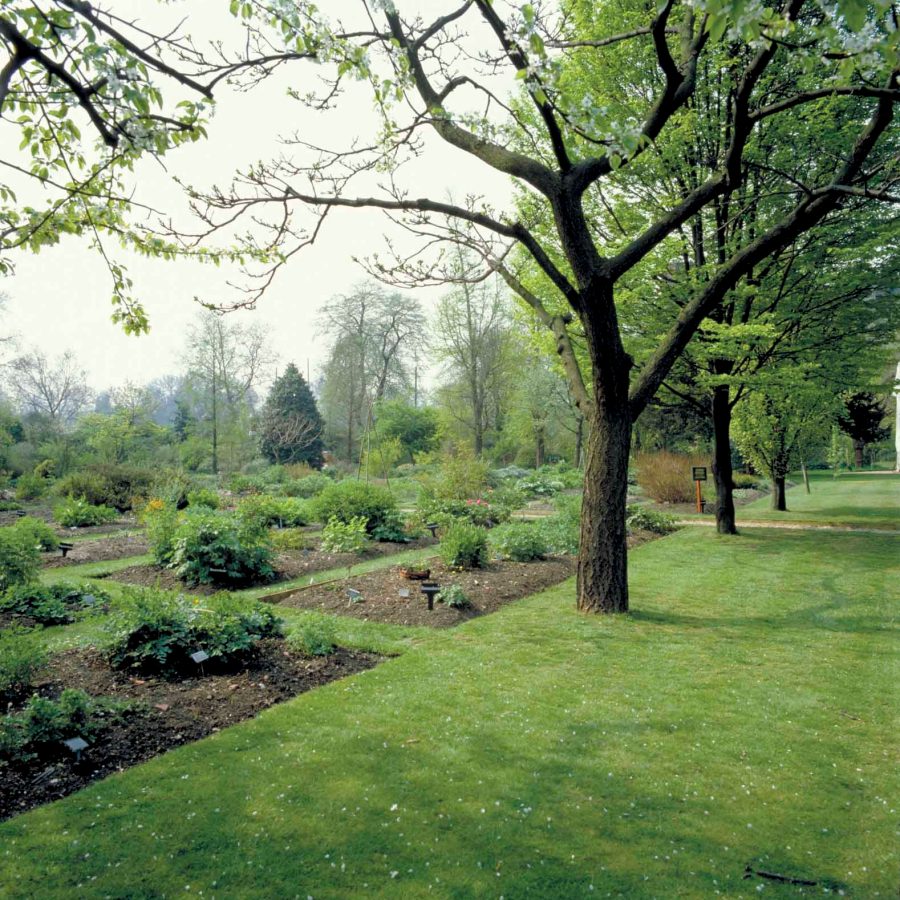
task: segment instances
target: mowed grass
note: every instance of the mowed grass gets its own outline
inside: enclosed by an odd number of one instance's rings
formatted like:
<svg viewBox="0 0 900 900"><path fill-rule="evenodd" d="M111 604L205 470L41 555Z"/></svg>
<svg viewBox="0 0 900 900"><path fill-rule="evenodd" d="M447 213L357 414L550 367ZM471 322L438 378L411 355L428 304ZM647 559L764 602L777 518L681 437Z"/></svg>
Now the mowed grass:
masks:
<svg viewBox="0 0 900 900"><path fill-rule="evenodd" d="M681 897L820 896L826 891L857 897L895 896L897 869L897 592L900 537L755 530L733 538L687 529L632 554L632 616L613 618L585 617L573 610L571 582L450 631L421 635L404 654L370 671L312 692L244 724L109 779L65 800L0 825L0 897L354 897ZM746 866L819 882L808 888L743 876Z"/></svg>
<svg viewBox="0 0 900 900"><path fill-rule="evenodd" d="M807 495L800 474L791 475L796 485L786 492L787 513L771 510L771 497L767 496L737 509L738 525L742 519L829 525L840 525L900 530L900 475L846 474L834 478L831 473L810 473L811 493Z"/></svg>

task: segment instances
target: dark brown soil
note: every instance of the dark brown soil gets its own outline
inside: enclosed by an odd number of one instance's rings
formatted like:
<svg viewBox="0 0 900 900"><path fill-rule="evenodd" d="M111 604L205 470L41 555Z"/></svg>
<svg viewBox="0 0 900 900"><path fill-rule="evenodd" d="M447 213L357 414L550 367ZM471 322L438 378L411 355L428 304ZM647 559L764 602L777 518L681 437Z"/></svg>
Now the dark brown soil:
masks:
<svg viewBox="0 0 900 900"><path fill-rule="evenodd" d="M429 561L432 581L445 586L459 584L473 605L469 608L457 610L436 601L433 610L428 610L426 598L421 592L421 582L410 581L402 577L397 566L326 584L306 588L278 601L281 605L376 621L409 626L451 627L472 618L494 612L509 603L562 582L575 573L574 558L559 557L540 561L521 563L495 561L483 569L467 571L452 571L438 560ZM347 589L358 591L362 599L351 603ZM400 590L408 590L409 597L401 597Z"/></svg>
<svg viewBox="0 0 900 900"><path fill-rule="evenodd" d="M85 541L74 542L74 547L68 551L66 557L62 557L60 551L44 554L42 558L44 568L55 568L94 562L120 559L125 557L142 555L148 552L149 548L148 542L143 535L136 534Z"/></svg>
<svg viewBox="0 0 900 900"><path fill-rule="evenodd" d="M37 688L42 695L55 696L64 688L79 688L91 694L139 702L146 707L128 722L109 728L95 744L83 752L77 764L68 753L28 763L0 767L0 820L65 796L113 772L123 770L180 745L192 742L257 714L261 710L316 687L372 667L382 659L372 654L340 649L328 657L309 658L292 649L281 638L263 641L257 653L242 670L172 681L155 678L138 678L110 670L96 651L82 650L65 652L55 657Z"/></svg>
<svg viewBox="0 0 900 900"><path fill-rule="evenodd" d="M436 544L435 540L429 537L409 543L380 542L372 544L363 554L340 553L327 553L318 549L286 551L278 554L275 565L277 574L273 580L262 583L276 586L280 582L292 580L310 574L333 569L348 568L361 562L387 555L391 555ZM186 586L172 571L150 565L128 567L112 574L109 579L129 584L157 587L206 595L222 590L222 586L212 585ZM260 586L251 584L242 587Z"/></svg>

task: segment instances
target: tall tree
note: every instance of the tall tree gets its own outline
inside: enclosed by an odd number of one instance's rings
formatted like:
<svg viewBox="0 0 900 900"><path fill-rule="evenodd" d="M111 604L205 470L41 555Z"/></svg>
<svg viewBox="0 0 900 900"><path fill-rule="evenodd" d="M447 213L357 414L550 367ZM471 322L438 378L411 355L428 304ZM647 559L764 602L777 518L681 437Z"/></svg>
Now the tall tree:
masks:
<svg viewBox="0 0 900 900"><path fill-rule="evenodd" d="M892 201L897 162L887 133L898 98L897 30L883 8L845 0L839 17L815 0L788 0L778 7L723 3L700 14L692 3L666 0L651 10L643 4L566 3L562 15L530 5L515 10L492 0L471 0L429 21L404 18L395 2L383 3L353 31L326 21L312 5L265 2L240 6L259 33L286 40L285 56L315 44L335 67L336 82L351 74L371 84L383 120L382 141L330 150L309 163L283 157L242 174L230 192L210 194L205 212L217 228L270 204L284 213L268 233L283 247L276 267L318 231L293 225L291 207L307 206L325 216L336 208L376 207L400 217L429 251L442 239L474 245L553 333L580 406L589 420L577 603L588 610L623 611L628 608L625 507L631 428L702 323L743 279L842 204L870 200ZM675 309L638 367L626 347L615 295L625 279L656 253L677 254L677 231L701 211L728 198L737 204L749 177L743 161L772 123L811 124L826 114L840 126L829 133L828 151L799 183L787 170L768 191L779 198L745 242L710 261L713 269ZM418 134L427 126L442 140L516 183L527 203L518 210L498 214L478 197L459 203L411 194L399 180L401 162L428 149ZM727 76L729 89L716 95L728 114L706 176L678 187L658 206L643 209L630 183L647 158L683 149L679 136L690 128L699 84ZM619 84L568 78L570 61L580 54L601 61L624 46L653 61L638 90L623 92ZM590 225L586 197L632 196L631 210L614 239ZM506 265L511 243L523 248L543 274L549 292L537 294ZM378 270L386 277L434 273L434 266L408 255ZM591 362L587 384L576 368L569 326L576 318ZM523 88L522 104L507 104L496 92L503 75ZM340 84L333 82L311 103L340 103ZM381 191L370 192L372 171L390 171ZM727 37L727 67L719 66L722 36ZM488 110L479 112L471 97L482 98ZM485 33L493 39L492 51L482 46ZM519 115L526 103L534 114Z"/></svg>
<svg viewBox="0 0 900 900"><path fill-rule="evenodd" d="M498 415L504 408L512 363L510 304L503 286L497 278L472 282L468 280L464 255L458 253L457 270L458 286L439 300L431 340L437 361L443 363L446 380L444 392L452 402L453 413L461 419L471 434L473 450L479 456L485 448L485 437L492 425L496 426Z"/></svg>
<svg viewBox="0 0 900 900"><path fill-rule="evenodd" d="M34 349L14 360L8 366L8 382L10 390L24 411L41 414L47 417L54 428L59 429L72 423L77 415L86 408L92 396L85 370L80 366L74 353L68 350L53 361L39 350Z"/></svg>
<svg viewBox="0 0 900 900"><path fill-rule="evenodd" d="M315 400L305 380L295 365L291 362L273 384L260 417L260 441L261 451L266 458L275 464L302 462L318 470L323 464L323 445L322 441L323 425Z"/></svg>
<svg viewBox="0 0 900 900"><path fill-rule="evenodd" d="M840 428L853 440L856 467L863 467L865 445L883 440L889 435L890 430L883 424L887 415L887 405L869 392L863 391L854 394L846 398L843 408L837 417Z"/></svg>
<svg viewBox="0 0 900 900"><path fill-rule="evenodd" d="M253 400L253 390L274 363L275 355L270 346L268 330L257 322L246 327L219 313L207 310L201 313L188 333L186 360L188 367L188 378L194 388L198 415L208 423L213 472L218 472L220 464L220 445L223 434L228 430L230 443L235 444L249 440L249 407Z"/></svg>

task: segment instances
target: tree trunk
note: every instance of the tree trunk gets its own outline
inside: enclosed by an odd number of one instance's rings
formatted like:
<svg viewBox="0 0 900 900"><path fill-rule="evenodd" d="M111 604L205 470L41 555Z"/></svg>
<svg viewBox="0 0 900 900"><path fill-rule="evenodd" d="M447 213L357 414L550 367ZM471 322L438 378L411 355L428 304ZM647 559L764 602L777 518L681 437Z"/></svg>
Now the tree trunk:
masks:
<svg viewBox="0 0 900 900"><path fill-rule="evenodd" d="M543 429L537 429L535 437L536 438L535 451L535 465L537 469L544 465L545 455L545 441Z"/></svg>
<svg viewBox="0 0 900 900"><path fill-rule="evenodd" d="M801 460L801 469L804 481L805 489L806 493L809 494L811 493L810 483L808 471L805 460Z"/></svg>
<svg viewBox="0 0 900 900"><path fill-rule="evenodd" d="M599 314L585 319L586 337L591 358L594 398L585 450L585 466L580 545L577 574L577 606L582 611L611 613L628 611L626 506L628 465L632 428L628 391L631 362L619 340L612 297L603 296L594 307Z"/></svg>
<svg viewBox="0 0 900 900"><path fill-rule="evenodd" d="M585 421L584 417L579 415L577 423L576 439L574 457L574 468L580 468L583 461L584 431L584 427ZM897 459L900 460L900 454Z"/></svg>
<svg viewBox="0 0 900 900"><path fill-rule="evenodd" d="M786 511L785 480L785 476L777 476L773 478L772 509L778 511Z"/></svg>
<svg viewBox="0 0 900 900"><path fill-rule="evenodd" d="M855 455L855 464L857 469L861 469L864 464L864 460L863 453L865 445L863 441L858 440L854 440L853 443Z"/></svg>
<svg viewBox="0 0 900 900"><path fill-rule="evenodd" d="M712 469L716 491L716 529L719 534L737 534L733 493L733 475L731 459L730 434L731 415L730 392L728 385L714 387L712 402L712 414L714 429L714 455Z"/></svg>

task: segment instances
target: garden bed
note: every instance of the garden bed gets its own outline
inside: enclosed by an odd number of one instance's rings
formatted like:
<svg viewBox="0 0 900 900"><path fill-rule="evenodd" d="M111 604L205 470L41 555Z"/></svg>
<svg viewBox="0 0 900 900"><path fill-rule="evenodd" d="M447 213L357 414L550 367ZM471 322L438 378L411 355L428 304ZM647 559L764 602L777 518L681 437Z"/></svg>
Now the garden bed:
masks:
<svg viewBox="0 0 900 900"><path fill-rule="evenodd" d="M575 573L575 559L570 557L556 557L524 563L493 561L486 568L459 572L451 570L437 559L422 564L431 569L430 580L445 586L459 584L473 605L468 608L452 608L436 601L433 610L428 610L425 597L421 592L421 582L406 580L397 566L303 589L278 601L279 605L407 626L451 627L473 618L494 612L509 603L564 581ZM360 592L360 602L351 602L348 593L350 589ZM400 590L409 590L409 597L400 597Z"/></svg>
<svg viewBox="0 0 900 900"><path fill-rule="evenodd" d="M75 542L73 547L64 558L58 550L41 555L43 568L57 568L88 563L113 560L146 554L150 549L146 537L140 534L131 534L122 536Z"/></svg>
<svg viewBox="0 0 900 900"><path fill-rule="evenodd" d="M430 537L407 543L383 542L374 543L363 553L328 553L319 549L282 551L278 554L275 561L275 578L257 585L250 584L243 587L250 587L268 584L276 585L280 582L288 581L310 574L333 569L349 568L364 561L435 545L436 541ZM186 586L171 570L151 565L142 565L125 568L109 575L109 579L129 584L184 591L189 590L193 593L209 595L221 590L223 586L209 585Z"/></svg>
<svg viewBox="0 0 900 900"><path fill-rule="evenodd" d="M147 709L126 723L107 729L93 746L82 752L80 763L69 755L0 767L0 820L73 793L93 781L147 760L177 746L191 742L256 715L261 710L331 681L374 667L382 658L373 654L340 649L325 657L307 657L281 639L262 640L256 653L241 668L174 681L151 677L139 678L111 670L95 650L71 650L55 656L36 688L44 696L56 696L65 688L78 688L91 694L142 703Z"/></svg>

